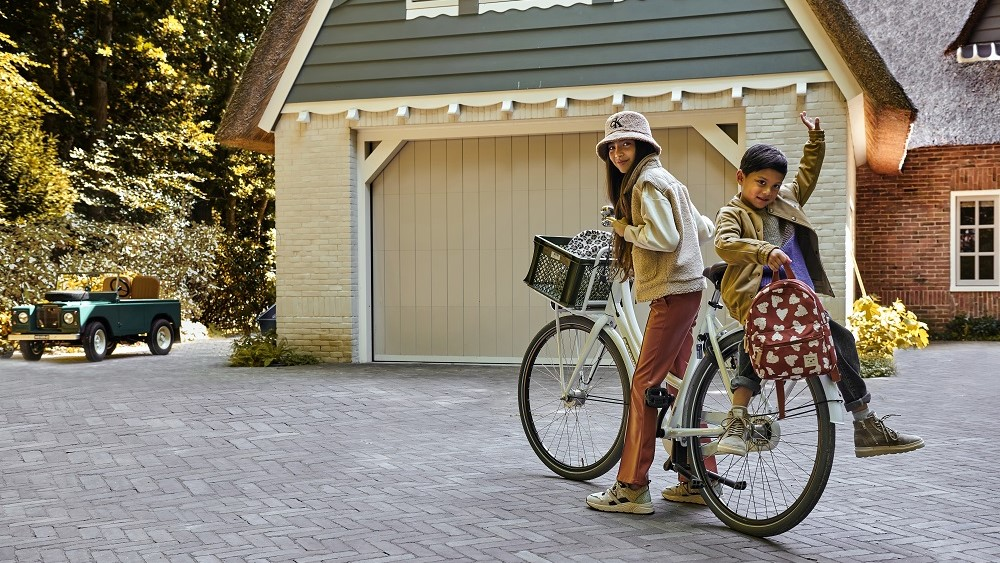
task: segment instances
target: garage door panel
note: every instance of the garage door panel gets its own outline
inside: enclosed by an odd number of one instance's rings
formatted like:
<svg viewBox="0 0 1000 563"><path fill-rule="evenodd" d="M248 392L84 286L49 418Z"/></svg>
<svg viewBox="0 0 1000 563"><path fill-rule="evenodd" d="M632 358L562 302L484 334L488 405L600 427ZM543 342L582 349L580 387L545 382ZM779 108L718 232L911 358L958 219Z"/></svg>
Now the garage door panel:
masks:
<svg viewBox="0 0 1000 563"><path fill-rule="evenodd" d="M497 250L505 249L508 250L513 248L513 239L516 232L513 228L513 195L511 191L502 192L498 191L495 195L494 202L494 214L495 246Z"/></svg>
<svg viewBox="0 0 1000 563"><path fill-rule="evenodd" d="M413 282L413 304L420 307L429 307L433 305L433 290L434 286L433 273L432 251L428 250L418 250L414 251Z"/></svg>
<svg viewBox="0 0 1000 563"><path fill-rule="evenodd" d="M479 306L481 297L481 290L480 286L481 280L480 258L481 252L479 249L463 249L462 254L463 267L461 275L459 276L463 288L462 303L466 306Z"/></svg>
<svg viewBox="0 0 1000 563"><path fill-rule="evenodd" d="M497 272L498 258L496 249L488 248L484 248L479 251L477 256L479 264L479 296L478 300L481 305L485 307L497 307Z"/></svg>
<svg viewBox="0 0 1000 563"><path fill-rule="evenodd" d="M463 226L463 233L460 241L455 241L460 243L463 248L472 248L477 249L481 246L480 237L480 231L483 219L480 216L480 195L478 191L463 192L463 209L460 221L456 221Z"/></svg>
<svg viewBox="0 0 1000 563"><path fill-rule="evenodd" d="M587 228L597 228L597 211L606 199L604 166L592 151L602 134L596 133L408 142L372 185L373 265L373 333L376 360L496 361L519 362L529 339L553 317L547 301L522 284L533 254L532 237L536 234L569 236ZM701 212L711 216L736 190L729 186L736 171L691 129L653 131L665 150L664 162L674 175L687 184ZM715 260L711 245L704 246L706 260ZM638 308L644 324L647 306Z"/></svg>
<svg viewBox="0 0 1000 563"><path fill-rule="evenodd" d="M446 306L450 307L462 307L464 304L465 274L464 253L461 248L446 251L446 266L448 275L446 280L447 294Z"/></svg>

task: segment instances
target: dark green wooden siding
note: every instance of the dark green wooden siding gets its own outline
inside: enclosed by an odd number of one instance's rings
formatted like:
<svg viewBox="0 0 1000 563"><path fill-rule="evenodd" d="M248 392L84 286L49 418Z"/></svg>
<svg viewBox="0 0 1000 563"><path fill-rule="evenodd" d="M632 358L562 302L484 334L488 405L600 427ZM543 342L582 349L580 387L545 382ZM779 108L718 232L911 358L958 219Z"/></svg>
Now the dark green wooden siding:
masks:
<svg viewBox="0 0 1000 563"><path fill-rule="evenodd" d="M530 89L707 78L823 70L824 66L782 0L627 0L623 2L405 20L405 0L349 0L335 3L291 90L288 102L303 102Z"/></svg>

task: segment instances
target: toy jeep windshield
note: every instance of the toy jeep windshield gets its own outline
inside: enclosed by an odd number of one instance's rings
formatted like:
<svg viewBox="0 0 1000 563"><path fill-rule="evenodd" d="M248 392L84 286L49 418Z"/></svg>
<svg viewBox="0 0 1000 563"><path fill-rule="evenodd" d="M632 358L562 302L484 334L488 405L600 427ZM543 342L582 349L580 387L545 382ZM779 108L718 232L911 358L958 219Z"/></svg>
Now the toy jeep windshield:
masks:
<svg viewBox="0 0 1000 563"><path fill-rule="evenodd" d="M90 272L69 272L60 275L59 289L46 292L44 301L36 304L19 305L12 309L11 330L7 340L17 341L23 357L30 361L38 361L48 346L82 346L89 361L98 362L111 354L119 343L146 342L152 355L166 355L180 338L180 301L173 299L159 299L159 280L154 277L137 275L131 278L121 274L109 274ZM74 285L83 289L69 288Z"/></svg>

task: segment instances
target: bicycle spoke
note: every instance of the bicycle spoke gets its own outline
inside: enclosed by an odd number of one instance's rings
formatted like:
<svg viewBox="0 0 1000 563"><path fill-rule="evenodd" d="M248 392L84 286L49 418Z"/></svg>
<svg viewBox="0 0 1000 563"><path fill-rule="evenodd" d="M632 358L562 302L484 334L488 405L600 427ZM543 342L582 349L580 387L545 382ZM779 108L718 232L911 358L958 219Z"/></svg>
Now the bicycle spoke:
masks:
<svg viewBox="0 0 1000 563"><path fill-rule="evenodd" d="M523 425L531 447L545 464L562 476L577 479L588 479L604 473L617 462L624 433L624 408L628 382L624 364L617 350L608 346L607 335L601 334L591 350L584 350L593 322L581 317L566 317L561 320L558 334L553 322L540 332L529 347L519 379L519 405ZM574 378L573 371L579 361L581 368Z"/></svg>

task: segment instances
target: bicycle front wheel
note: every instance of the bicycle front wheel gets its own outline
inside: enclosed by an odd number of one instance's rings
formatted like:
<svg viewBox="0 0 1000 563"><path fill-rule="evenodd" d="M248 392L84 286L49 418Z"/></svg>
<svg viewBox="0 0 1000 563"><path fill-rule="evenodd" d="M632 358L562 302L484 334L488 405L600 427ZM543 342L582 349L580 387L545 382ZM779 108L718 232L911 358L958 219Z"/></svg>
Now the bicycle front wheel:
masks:
<svg viewBox="0 0 1000 563"><path fill-rule="evenodd" d="M575 480L589 480L603 475L619 461L623 447L628 407L629 379L625 361L607 333L602 331L590 351L583 350L593 326L592 320L579 316L568 316L560 319L558 333L555 320L545 326L530 343L520 368L518 388L519 413L524 431L533 450L545 465L560 476ZM583 360L579 374L573 381L567 381L581 356Z"/></svg>
<svg viewBox="0 0 1000 563"><path fill-rule="evenodd" d="M752 423L746 456L714 455L715 441L692 440L691 461L702 483L712 484L713 480L708 471L714 461L723 480L702 489L702 497L718 518L731 528L750 535L762 537L785 533L805 519L818 502L826 486L834 461L835 434L822 384L817 377L789 382L762 381L762 392L753 398L748 406L748 412ZM692 426L718 427L732 405L714 356L709 356L698 365L695 371L689 410ZM726 336L720 343L727 369L731 377L736 374L738 352L744 334L740 331ZM785 418L779 420L776 383L786 385Z"/></svg>

